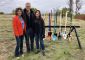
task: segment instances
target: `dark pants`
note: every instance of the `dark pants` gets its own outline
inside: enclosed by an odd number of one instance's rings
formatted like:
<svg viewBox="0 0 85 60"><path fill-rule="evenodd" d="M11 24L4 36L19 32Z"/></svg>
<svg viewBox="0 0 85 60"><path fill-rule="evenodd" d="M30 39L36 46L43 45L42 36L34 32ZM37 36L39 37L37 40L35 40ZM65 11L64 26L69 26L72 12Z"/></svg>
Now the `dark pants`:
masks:
<svg viewBox="0 0 85 60"><path fill-rule="evenodd" d="M23 36L19 36L18 38L16 35L16 44L15 55L16 57L22 54L23 54Z"/></svg>
<svg viewBox="0 0 85 60"><path fill-rule="evenodd" d="M25 38L26 42L27 52L33 51L34 49L34 34L32 29L30 28L26 30Z"/></svg>
<svg viewBox="0 0 85 60"><path fill-rule="evenodd" d="M39 34L35 34L36 48L39 49L44 50L45 49L44 44L43 37Z"/></svg>

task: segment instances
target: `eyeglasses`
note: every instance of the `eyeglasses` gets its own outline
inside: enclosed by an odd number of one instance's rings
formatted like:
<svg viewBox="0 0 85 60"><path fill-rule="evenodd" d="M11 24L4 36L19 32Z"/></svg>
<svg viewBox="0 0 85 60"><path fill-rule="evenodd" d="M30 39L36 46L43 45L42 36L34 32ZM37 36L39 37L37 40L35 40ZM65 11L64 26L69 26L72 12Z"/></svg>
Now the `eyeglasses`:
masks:
<svg viewBox="0 0 85 60"><path fill-rule="evenodd" d="M29 7L31 6L27 6L25 7Z"/></svg>

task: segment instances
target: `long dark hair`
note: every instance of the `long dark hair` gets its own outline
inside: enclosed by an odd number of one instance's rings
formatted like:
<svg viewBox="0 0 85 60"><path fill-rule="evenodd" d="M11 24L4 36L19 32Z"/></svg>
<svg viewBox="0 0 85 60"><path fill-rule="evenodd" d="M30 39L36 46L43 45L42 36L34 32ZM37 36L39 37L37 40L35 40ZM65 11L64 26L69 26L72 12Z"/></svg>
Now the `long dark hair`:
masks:
<svg viewBox="0 0 85 60"><path fill-rule="evenodd" d="M16 13L20 10L22 13L22 8L16 8L15 13L15 15L19 15Z"/></svg>
<svg viewBox="0 0 85 60"><path fill-rule="evenodd" d="M40 10L36 10L35 12L35 16L38 11L40 15L39 18L40 19L42 19ZM36 16L35 17L36 19Z"/></svg>

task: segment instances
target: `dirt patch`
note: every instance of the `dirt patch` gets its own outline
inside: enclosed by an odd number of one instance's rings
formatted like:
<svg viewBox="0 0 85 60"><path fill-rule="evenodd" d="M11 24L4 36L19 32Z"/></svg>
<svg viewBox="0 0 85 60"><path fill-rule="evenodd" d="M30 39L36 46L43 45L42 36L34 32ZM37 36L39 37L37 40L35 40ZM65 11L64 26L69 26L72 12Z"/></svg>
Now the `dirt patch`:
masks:
<svg viewBox="0 0 85 60"><path fill-rule="evenodd" d="M12 55L14 51L15 43L16 45L15 41L3 40L5 41L0 41L0 60L7 60L8 58L8 56Z"/></svg>
<svg viewBox="0 0 85 60"><path fill-rule="evenodd" d="M81 14L83 15L77 15L76 14L75 19L78 19L85 20L85 14Z"/></svg>

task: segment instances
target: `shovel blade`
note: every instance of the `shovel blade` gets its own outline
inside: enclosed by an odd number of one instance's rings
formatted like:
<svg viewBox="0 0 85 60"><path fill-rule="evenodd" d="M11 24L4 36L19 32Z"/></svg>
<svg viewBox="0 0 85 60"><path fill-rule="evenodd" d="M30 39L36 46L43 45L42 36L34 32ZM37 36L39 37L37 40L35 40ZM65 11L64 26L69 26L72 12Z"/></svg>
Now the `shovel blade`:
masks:
<svg viewBox="0 0 85 60"><path fill-rule="evenodd" d="M67 38L67 34L63 34L63 39L66 39Z"/></svg>
<svg viewBox="0 0 85 60"><path fill-rule="evenodd" d="M57 40L57 36L55 35L53 35L52 38L53 41L56 41Z"/></svg>

